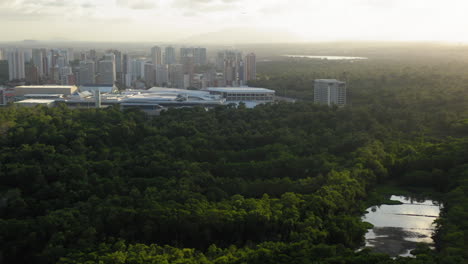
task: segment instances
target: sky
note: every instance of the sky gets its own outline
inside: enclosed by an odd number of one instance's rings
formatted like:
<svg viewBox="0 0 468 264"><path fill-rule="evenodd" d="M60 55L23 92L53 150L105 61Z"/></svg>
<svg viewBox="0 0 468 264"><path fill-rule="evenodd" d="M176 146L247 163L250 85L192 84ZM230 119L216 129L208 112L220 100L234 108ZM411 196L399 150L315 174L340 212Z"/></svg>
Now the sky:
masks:
<svg viewBox="0 0 468 264"><path fill-rule="evenodd" d="M44 40L147 42L170 42L187 40L192 36L203 35L204 39L210 40L211 36L215 39L216 34L206 34L212 32L235 31L234 38L238 38L240 42L255 42L256 32L263 32L276 42L305 41L377 40L382 41L421 41L468 42L468 0L277 0L0 0L0 41L15 41L27 39ZM244 30L247 37L241 37ZM268 39L264 36L258 40Z"/></svg>

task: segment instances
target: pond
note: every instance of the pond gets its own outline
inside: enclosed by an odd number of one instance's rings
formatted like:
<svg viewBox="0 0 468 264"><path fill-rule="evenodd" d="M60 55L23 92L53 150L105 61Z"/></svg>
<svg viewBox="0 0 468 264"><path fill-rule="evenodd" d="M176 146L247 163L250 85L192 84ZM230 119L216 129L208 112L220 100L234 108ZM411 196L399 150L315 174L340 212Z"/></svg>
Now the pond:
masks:
<svg viewBox="0 0 468 264"><path fill-rule="evenodd" d="M416 244L421 242L424 243L433 244L432 235L435 229L434 221L439 215L442 207L438 202L430 200L418 200L409 197L392 195L391 200L402 202L401 204L393 205L386 205L374 206L367 209L367 213L364 215L362 220L371 223L374 227L368 231L365 237L366 243L366 247L371 247L374 251L388 254L391 256L411 256L410 251L416 248Z"/></svg>
<svg viewBox="0 0 468 264"><path fill-rule="evenodd" d="M322 56L304 55L282 55L283 57L298 58L308 58L313 59L332 60L365 60L369 58L364 57L360 57L342 56Z"/></svg>

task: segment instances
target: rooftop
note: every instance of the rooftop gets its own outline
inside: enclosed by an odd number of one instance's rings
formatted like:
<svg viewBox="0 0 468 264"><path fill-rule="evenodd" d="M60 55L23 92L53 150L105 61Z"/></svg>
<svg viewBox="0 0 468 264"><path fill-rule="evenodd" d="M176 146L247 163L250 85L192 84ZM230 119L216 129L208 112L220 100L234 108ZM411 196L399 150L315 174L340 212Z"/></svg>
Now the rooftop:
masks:
<svg viewBox="0 0 468 264"><path fill-rule="evenodd" d="M77 87L74 85L24 85L20 86L16 86L15 88L39 88L37 89L44 88L57 88L55 89L63 88L67 89L68 88L72 88Z"/></svg>
<svg viewBox="0 0 468 264"><path fill-rule="evenodd" d="M248 87L211 87L209 88L205 89L209 91L220 92L227 92L242 93L246 92L255 93L273 93L276 91L264 88Z"/></svg>
<svg viewBox="0 0 468 264"><path fill-rule="evenodd" d="M25 104L50 104L55 102L57 100L47 99L27 99L25 100L24 100L16 102L14 103Z"/></svg>
<svg viewBox="0 0 468 264"><path fill-rule="evenodd" d="M52 98L57 97L63 97L63 94L25 94L24 97L48 97Z"/></svg>
<svg viewBox="0 0 468 264"><path fill-rule="evenodd" d="M317 79L314 81L323 82L337 82L341 83L343 82L335 79Z"/></svg>
<svg viewBox="0 0 468 264"><path fill-rule="evenodd" d="M80 87L111 87L111 88L115 85L111 84L82 84L84 85L80 85Z"/></svg>

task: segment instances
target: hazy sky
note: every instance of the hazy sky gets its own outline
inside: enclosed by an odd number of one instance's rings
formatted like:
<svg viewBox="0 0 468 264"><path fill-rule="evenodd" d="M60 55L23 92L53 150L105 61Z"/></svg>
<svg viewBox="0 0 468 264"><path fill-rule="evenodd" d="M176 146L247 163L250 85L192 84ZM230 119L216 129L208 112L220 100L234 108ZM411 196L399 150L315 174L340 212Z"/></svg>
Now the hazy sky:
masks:
<svg viewBox="0 0 468 264"><path fill-rule="evenodd" d="M468 0L286 0L0 0L0 41L31 39L48 40L61 39L91 41L141 41L168 42L184 39L192 35L220 31L231 28L272 32L291 32L304 41L357 40L428 40L462 42L468 42Z"/></svg>

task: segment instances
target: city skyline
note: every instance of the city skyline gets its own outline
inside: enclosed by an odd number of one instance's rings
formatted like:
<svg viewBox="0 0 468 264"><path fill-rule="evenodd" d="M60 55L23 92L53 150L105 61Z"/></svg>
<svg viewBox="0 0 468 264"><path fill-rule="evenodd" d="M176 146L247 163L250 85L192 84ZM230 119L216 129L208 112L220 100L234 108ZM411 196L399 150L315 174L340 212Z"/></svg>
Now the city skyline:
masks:
<svg viewBox="0 0 468 264"><path fill-rule="evenodd" d="M256 81L256 53L251 52L244 56L241 50L218 50L217 56L207 56L207 48L199 46L185 47L180 47L179 52L172 46L167 46L163 49L159 46L153 46L143 54L135 55L130 55L117 49L106 49L104 53L93 48L88 50L76 50L69 48L46 49L42 48L0 48L0 52L6 51L7 59L8 73L0 73L7 76L12 83L22 82L33 85L42 84L79 85L111 85L123 89L129 88L148 89L155 86L188 89L204 89L208 87L238 87L248 85L248 81Z"/></svg>
<svg viewBox="0 0 468 264"><path fill-rule="evenodd" d="M468 7L468 3L461 0L448 0L443 3L433 0L392 1L376 0L331 0L326 2L315 0L294 0L290 1L270 0L249 1L245 0L132 0L101 0L97 1L79 0L64 1L50 0L18 0L12 1L0 0L0 26L3 41L17 41L28 39L51 41L65 40L78 41L179 42L223 42L227 43L294 42L356 40L421 41L468 42L468 35L464 34L464 28L468 27L468 20L463 14Z"/></svg>

